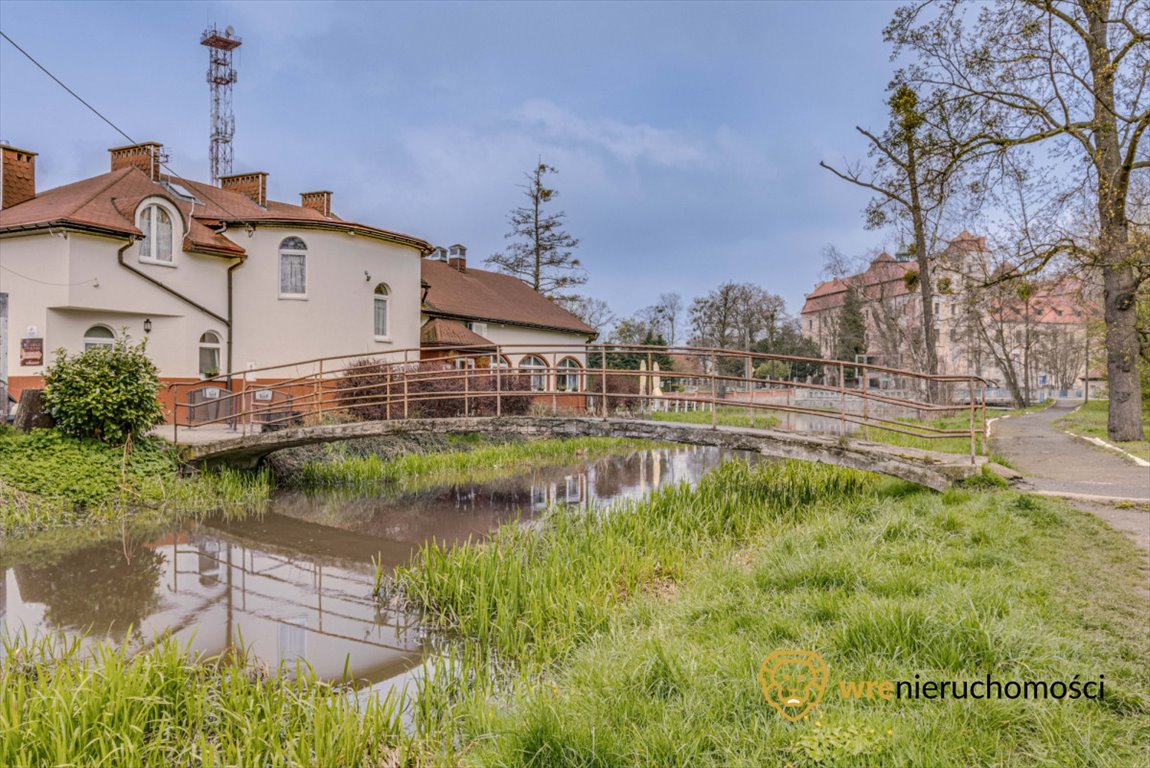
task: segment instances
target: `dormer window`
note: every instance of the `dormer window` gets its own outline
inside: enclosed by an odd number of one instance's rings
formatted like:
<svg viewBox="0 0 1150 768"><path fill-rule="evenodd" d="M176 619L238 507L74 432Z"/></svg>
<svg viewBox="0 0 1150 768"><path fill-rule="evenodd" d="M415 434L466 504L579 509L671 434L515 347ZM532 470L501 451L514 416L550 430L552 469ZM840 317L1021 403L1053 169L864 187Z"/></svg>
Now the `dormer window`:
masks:
<svg viewBox="0 0 1150 768"><path fill-rule="evenodd" d="M173 264L174 256L173 247L174 235L173 218L167 208L159 204L149 204L140 209L137 225L144 236L139 245L139 260L168 265Z"/></svg>

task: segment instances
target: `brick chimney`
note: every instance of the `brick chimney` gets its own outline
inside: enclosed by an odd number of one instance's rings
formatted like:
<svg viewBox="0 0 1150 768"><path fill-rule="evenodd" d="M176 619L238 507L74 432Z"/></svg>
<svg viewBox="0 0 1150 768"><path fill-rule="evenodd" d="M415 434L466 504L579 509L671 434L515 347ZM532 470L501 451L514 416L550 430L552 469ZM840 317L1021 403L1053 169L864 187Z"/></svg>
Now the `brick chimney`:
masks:
<svg viewBox="0 0 1150 768"><path fill-rule="evenodd" d="M268 174L264 172L254 172L243 174L236 174L219 178L221 189L239 192L247 196L261 206L266 206L267 200L266 188Z"/></svg>
<svg viewBox="0 0 1150 768"><path fill-rule="evenodd" d="M325 217L331 216L331 203L332 191L320 191L301 193L301 206L318 212Z"/></svg>
<svg viewBox="0 0 1150 768"><path fill-rule="evenodd" d="M448 265L460 272L466 273L467 269L466 258L466 247L461 244L454 244L449 247L448 252Z"/></svg>
<svg viewBox="0 0 1150 768"><path fill-rule="evenodd" d="M35 158L37 153L1 144L2 162L0 162L0 209L6 209L35 197Z"/></svg>
<svg viewBox="0 0 1150 768"><path fill-rule="evenodd" d="M118 147L109 149L111 161L111 170L115 171L127 167L136 167L146 173L153 180L159 180L163 145L156 142L145 142L140 144Z"/></svg>

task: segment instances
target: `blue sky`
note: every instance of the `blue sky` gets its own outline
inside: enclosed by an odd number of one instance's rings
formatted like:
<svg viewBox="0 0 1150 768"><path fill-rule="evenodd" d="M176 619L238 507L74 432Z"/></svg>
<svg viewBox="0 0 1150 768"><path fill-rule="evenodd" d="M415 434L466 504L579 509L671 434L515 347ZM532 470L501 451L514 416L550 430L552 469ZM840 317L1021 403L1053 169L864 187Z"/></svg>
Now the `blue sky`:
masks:
<svg viewBox="0 0 1150 768"><path fill-rule="evenodd" d="M865 151L853 125L882 126L884 90L893 68L880 33L897 4L882 2L664 3L276 3L270 2L104 3L0 2L0 27L135 139L164 142L177 173L207 179L209 103L200 33L209 22L234 26L244 42L238 54L239 81L235 88L235 171L267 170L271 197L294 202L302 190L332 189L334 211L347 218L424 237L437 244L464 243L474 264L503 246L507 211L520 202L522 175L539 157L560 170L553 180L591 280L586 289L624 316L671 290L692 298L725 280L754 281L783 296L794 313L819 276L824 243L856 255L883 243L882 234L864 231L860 211L868 197L818 167L819 160L859 159ZM38 188L44 189L107 170L106 148L126 142L7 45L0 41L0 139L38 152Z"/></svg>

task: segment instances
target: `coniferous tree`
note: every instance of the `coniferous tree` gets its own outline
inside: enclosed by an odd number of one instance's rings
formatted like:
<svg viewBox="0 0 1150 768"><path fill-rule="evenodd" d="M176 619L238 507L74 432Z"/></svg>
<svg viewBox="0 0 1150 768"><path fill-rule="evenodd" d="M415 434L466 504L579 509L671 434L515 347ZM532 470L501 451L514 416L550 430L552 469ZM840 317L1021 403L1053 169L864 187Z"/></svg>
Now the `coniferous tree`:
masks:
<svg viewBox="0 0 1150 768"><path fill-rule="evenodd" d="M558 196L558 191L545 185L545 175L557 172L555 168L540 161L532 172L524 174L529 182L522 186L530 204L514 209L508 217L512 228L505 238L513 241L504 252L492 255L485 261L505 273L520 278L538 292L555 299L570 298L564 294L564 289L586 283L587 279L580 261L572 255L580 242L564 229L565 213L561 211L548 213L544 207Z"/></svg>
<svg viewBox="0 0 1150 768"><path fill-rule="evenodd" d="M862 298L855 286L849 285L845 293L843 305L836 319L835 359L852 362L856 362L857 356L867 354L866 324ZM847 368L846 377L850 380L854 375L854 369Z"/></svg>

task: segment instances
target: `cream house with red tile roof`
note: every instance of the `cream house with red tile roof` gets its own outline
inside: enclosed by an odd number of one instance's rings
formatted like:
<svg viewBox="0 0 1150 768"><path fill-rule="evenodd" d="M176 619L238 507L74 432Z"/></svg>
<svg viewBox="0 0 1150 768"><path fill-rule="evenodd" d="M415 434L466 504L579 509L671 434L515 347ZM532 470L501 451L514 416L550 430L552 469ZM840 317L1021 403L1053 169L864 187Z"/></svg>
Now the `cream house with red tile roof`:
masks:
<svg viewBox="0 0 1150 768"><path fill-rule="evenodd" d="M468 266L464 246L457 244L447 249L439 248L423 262L422 274L424 287L422 348L424 357L457 358L457 364L485 367L493 364L531 372L530 382L533 389L565 393L555 405L577 407L580 402L574 395L585 391L588 384L586 345L597 337L597 331L566 310L549 300L516 277Z"/></svg>
<svg viewBox="0 0 1150 768"><path fill-rule="evenodd" d="M206 375L336 355L375 354L420 347L422 321L436 318L470 325L470 331L495 343L586 342L595 332L516 279L421 258L437 250L421 238L341 219L332 212L330 191L303 193L298 205L269 199L266 172L225 176L218 187L164 173L160 143L112 148L109 172L39 193L35 192L35 153L0 145L3 158L0 203L0 305L7 321L0 348L0 377L14 393L38 384L55 348L78 352L125 331L135 340L147 339L148 351L166 381L195 380ZM423 316L422 297L426 290L429 303Z"/></svg>

